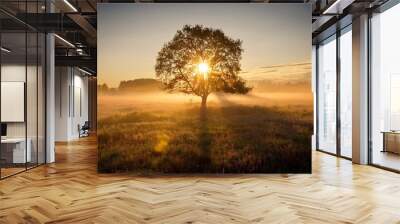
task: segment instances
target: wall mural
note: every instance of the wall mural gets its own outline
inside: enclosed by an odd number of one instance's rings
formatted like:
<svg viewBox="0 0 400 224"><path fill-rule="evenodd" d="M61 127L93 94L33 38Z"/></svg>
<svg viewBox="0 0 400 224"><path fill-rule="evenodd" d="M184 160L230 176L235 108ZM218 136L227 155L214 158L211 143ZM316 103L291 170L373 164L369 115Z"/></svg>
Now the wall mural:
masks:
<svg viewBox="0 0 400 224"><path fill-rule="evenodd" d="M311 10L309 4L223 4L99 4L98 21L98 91L98 147L99 153L98 172L122 172L126 171L164 173L311 173L311 138L313 130L313 108L311 88Z"/></svg>

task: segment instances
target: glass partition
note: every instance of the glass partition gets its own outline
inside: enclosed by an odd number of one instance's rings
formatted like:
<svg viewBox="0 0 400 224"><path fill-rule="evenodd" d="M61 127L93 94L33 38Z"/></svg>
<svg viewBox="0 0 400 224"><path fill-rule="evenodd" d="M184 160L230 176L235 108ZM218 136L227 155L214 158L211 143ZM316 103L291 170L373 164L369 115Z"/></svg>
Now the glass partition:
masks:
<svg viewBox="0 0 400 224"><path fill-rule="evenodd" d="M0 166L0 178L4 178L11 175L18 173L45 163L45 56L45 35L26 24L0 12L0 45L1 49L0 66L1 95L0 99L1 123ZM20 2L17 3L19 13L29 12L34 13L43 11L43 1L25 2ZM15 2L11 2L5 6L13 8L15 6ZM13 22L12 26L8 25ZM3 6L3 1L0 5Z"/></svg>
<svg viewBox="0 0 400 224"><path fill-rule="evenodd" d="M1 34L1 86L1 127L2 131L1 138L1 176L4 177L26 170L26 162L30 162L30 150L27 151L26 136L27 131L26 120L25 100L26 90L26 76L27 72L26 61L27 56L26 47L26 32L4 33Z"/></svg>
<svg viewBox="0 0 400 224"><path fill-rule="evenodd" d="M317 51L318 57L317 61L318 65L318 109L318 149L324 151L331 153L336 153L336 91L336 53L336 37L335 35L320 44Z"/></svg>

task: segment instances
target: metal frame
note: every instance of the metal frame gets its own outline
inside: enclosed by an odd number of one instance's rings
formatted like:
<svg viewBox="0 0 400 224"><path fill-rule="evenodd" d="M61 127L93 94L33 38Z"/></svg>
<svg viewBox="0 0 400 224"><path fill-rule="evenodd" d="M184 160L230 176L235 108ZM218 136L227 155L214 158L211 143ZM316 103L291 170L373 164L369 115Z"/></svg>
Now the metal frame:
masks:
<svg viewBox="0 0 400 224"><path fill-rule="evenodd" d="M1 83L2 78L1 65L2 57L2 53L0 51L0 85ZM1 84L0 87L0 124L2 123L1 120ZM0 32L0 46L2 46L2 32ZM0 143L0 145L0 165L1 163L1 159L2 147ZM0 169L0 181L2 178L2 174L1 170L2 172L1 166ZM0 23L0 31L1 29L2 23Z"/></svg>
<svg viewBox="0 0 400 224"><path fill-rule="evenodd" d="M319 147L319 124L319 109L318 111L319 105L319 84L318 86L319 81L319 77L318 73L319 69L319 65L318 61L319 55L319 45L316 45L315 50L315 65L316 63L315 70L315 111L315 119L316 125L315 123L316 131L315 146L318 151Z"/></svg>
<svg viewBox="0 0 400 224"><path fill-rule="evenodd" d="M341 156L341 106L340 108L341 102L341 91L340 87L341 83L341 75L340 54L340 44L341 30L337 29L336 34L336 154L340 156Z"/></svg>
<svg viewBox="0 0 400 224"><path fill-rule="evenodd" d="M368 28L367 43L368 47L367 60L368 67L367 72L368 72L367 77L367 81L368 85L367 90L367 118L368 122L367 127L367 139L368 143L367 145L368 149L367 162L368 164L372 165L372 155L373 151L372 146L372 105L372 99L371 95L372 91L372 76L371 78L372 70L371 58L372 54L372 41L371 24L372 14L370 11L368 14Z"/></svg>
<svg viewBox="0 0 400 224"><path fill-rule="evenodd" d="M28 140L28 128L27 109L27 91L28 71L28 28L28 24L25 23L25 84L24 91L25 89L24 98L24 110L25 130L25 169L26 171L28 167L27 165L28 157L27 153L28 143L27 138ZM25 12L27 12L27 2L25 2ZM25 20L27 17L27 13L25 13Z"/></svg>

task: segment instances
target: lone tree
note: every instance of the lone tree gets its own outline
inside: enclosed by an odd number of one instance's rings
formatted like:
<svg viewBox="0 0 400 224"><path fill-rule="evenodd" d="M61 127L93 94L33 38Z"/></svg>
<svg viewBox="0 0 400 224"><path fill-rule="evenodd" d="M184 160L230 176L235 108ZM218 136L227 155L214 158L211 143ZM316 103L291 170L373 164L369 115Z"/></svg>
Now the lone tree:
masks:
<svg viewBox="0 0 400 224"><path fill-rule="evenodd" d="M166 90L173 92L178 91L183 93L196 95L202 97L202 108L206 108L207 98L211 92L216 92L246 94L252 89L247 87L245 81L237 75L241 70L240 65L241 55L243 51L241 40L235 40L226 36L220 29L213 29L198 25L193 26L185 25L182 30L178 30L172 40L165 44L158 54L155 67L156 76L163 84Z"/></svg>

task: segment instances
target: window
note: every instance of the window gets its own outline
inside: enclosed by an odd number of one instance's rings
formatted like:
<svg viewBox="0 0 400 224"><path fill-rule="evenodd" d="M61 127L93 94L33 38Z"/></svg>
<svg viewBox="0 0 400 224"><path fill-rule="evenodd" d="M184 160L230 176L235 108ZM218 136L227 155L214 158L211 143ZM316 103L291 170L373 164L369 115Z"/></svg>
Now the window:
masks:
<svg viewBox="0 0 400 224"><path fill-rule="evenodd" d="M341 156L352 158L352 37L351 26L349 26L341 31L341 35L339 40L340 48L340 89L340 152Z"/></svg>
<svg viewBox="0 0 400 224"><path fill-rule="evenodd" d="M375 14L371 19L371 61L371 96L370 100L371 108L370 114L371 126L370 134L372 145L370 155L372 163L376 165L386 167L391 169L400 170L400 82L400 65L399 61L400 43L400 34L397 27L400 20L400 3L381 13Z"/></svg>
<svg viewBox="0 0 400 224"><path fill-rule="evenodd" d="M341 30L318 45L317 56L317 82L318 86L317 99L317 107L318 123L317 121L318 132L317 145L319 150L347 158L352 158L352 28L351 24Z"/></svg>
<svg viewBox="0 0 400 224"><path fill-rule="evenodd" d="M336 153L336 89L336 36L332 36L332 37L320 44L317 51L318 71L318 91L317 95L318 105L318 143L317 148L320 150L332 153Z"/></svg>

